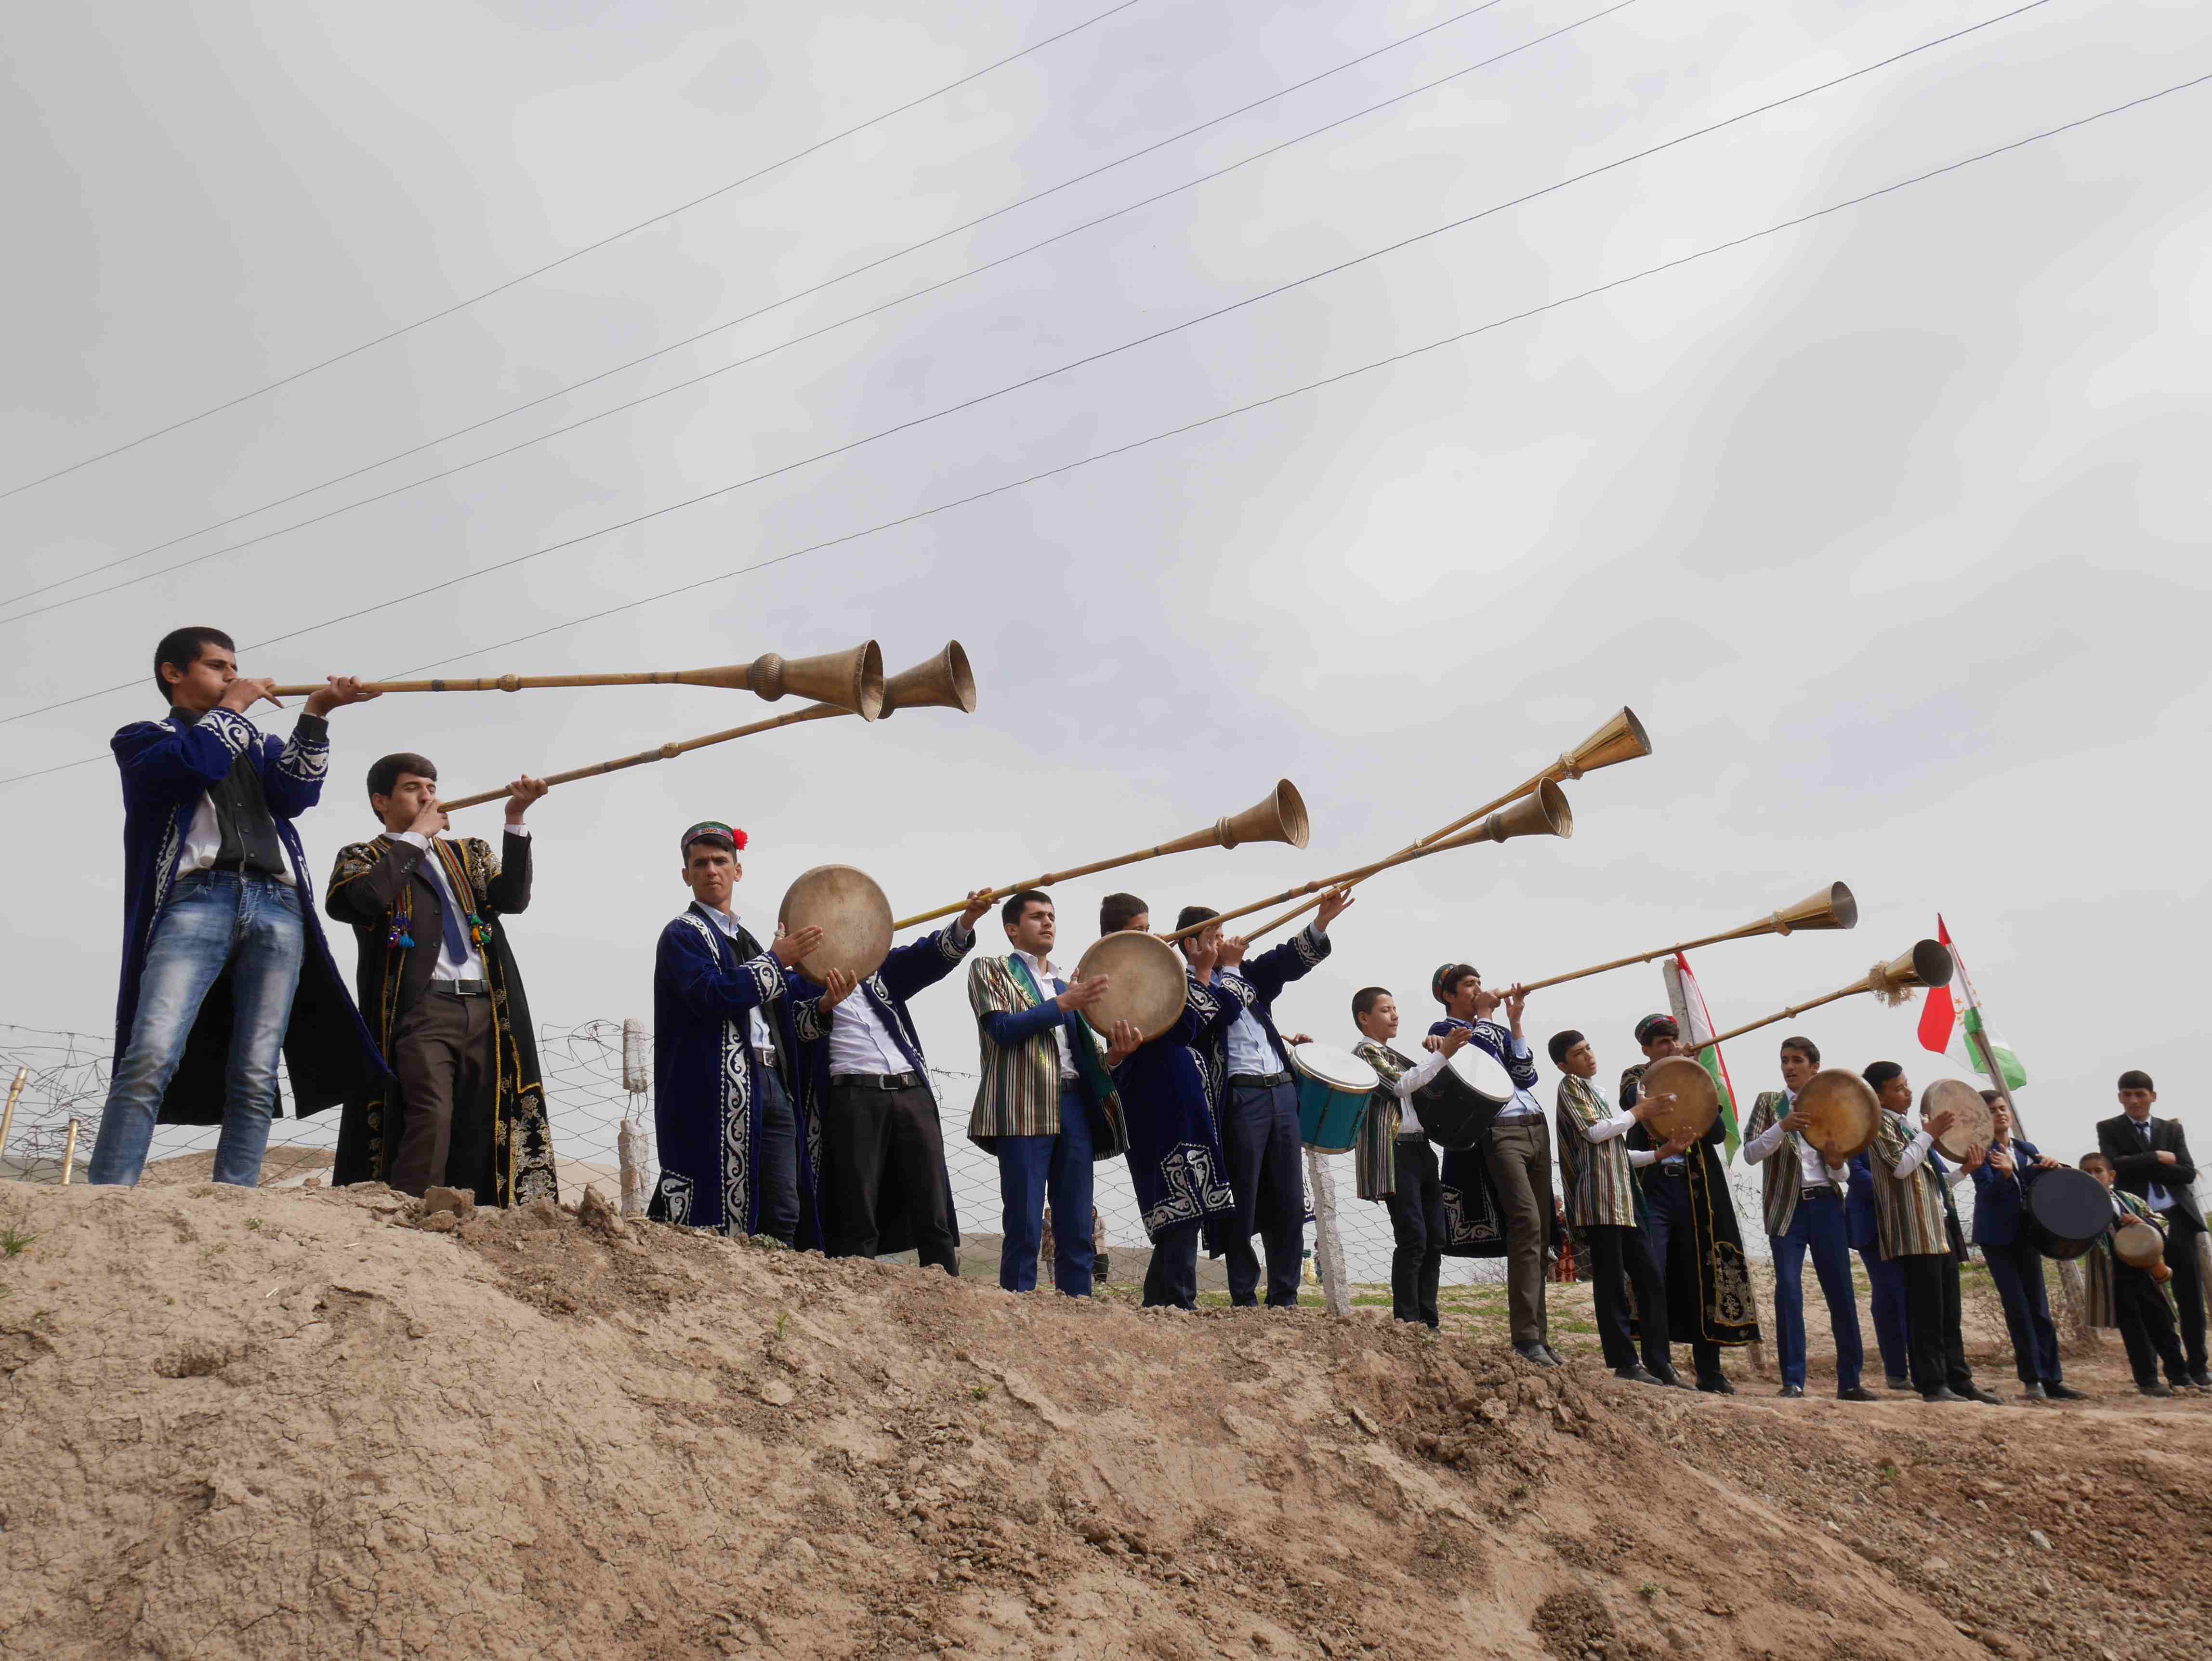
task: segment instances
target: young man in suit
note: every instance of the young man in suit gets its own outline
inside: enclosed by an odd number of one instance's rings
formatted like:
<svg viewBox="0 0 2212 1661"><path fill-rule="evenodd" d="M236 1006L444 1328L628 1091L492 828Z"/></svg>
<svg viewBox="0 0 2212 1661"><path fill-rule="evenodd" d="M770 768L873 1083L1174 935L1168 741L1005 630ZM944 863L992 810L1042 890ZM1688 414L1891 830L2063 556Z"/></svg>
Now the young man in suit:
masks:
<svg viewBox="0 0 2212 1661"><path fill-rule="evenodd" d="M1838 1397L1846 1400L1875 1399L1860 1385L1864 1348L1856 1311L1844 1202L1848 1168L1828 1164L1820 1151L1799 1135L1794 1111L1797 1095L1819 1069L1819 1050L1808 1037L1784 1037L1778 1051L1784 1090L1760 1093L1746 1123L1742 1153L1748 1162L1763 1165L1763 1209L1774 1259L1776 1326L1784 1398L1802 1398L1808 1371L1802 1284L1805 1259L1810 1255L1828 1308L1837 1354Z"/></svg>
<svg viewBox="0 0 2212 1661"><path fill-rule="evenodd" d="M2208 1372L2205 1290L2199 1266L2198 1239L2207 1232L2204 1218L2192 1191L2197 1173L2179 1123L2152 1114L2157 1094L2149 1074L2132 1068L2120 1075L2118 1088L2122 1113L2098 1123L2099 1147L2111 1164L2118 1188L2144 1200L2166 1226L2169 1243L2166 1256L2189 1378L2199 1390L2212 1390L2212 1372Z"/></svg>
<svg viewBox="0 0 2212 1661"><path fill-rule="evenodd" d="M1983 1091L1995 1125L1992 1143L1982 1164L1972 1172L1977 1195L1972 1238L1980 1250L2000 1297L2024 1395L2030 1399L2080 1400L2083 1394L2063 1384L2057 1332L2049 1311L2043 1258L2026 1220L2027 1188L2038 1172L2059 1168L2057 1161L2043 1155L2033 1145L2014 1135L2009 1104L2001 1092Z"/></svg>
<svg viewBox="0 0 2212 1661"><path fill-rule="evenodd" d="M1224 938L1208 983L1217 988L1226 979L1242 979L1253 995L1228 1025L1224 1039L1226 1087L1222 1120L1223 1147L1237 1208L1225 1239L1226 1275L1232 1306L1256 1306L1261 1266L1250 1242L1255 1230L1262 1236L1267 1262L1267 1302L1269 1307L1296 1307L1304 1260L1305 1205L1303 1153L1297 1086L1273 1014L1274 1001L1289 984L1311 971L1332 950L1328 928L1353 902L1347 890L1333 890L1323 896L1314 922L1299 934L1247 963L1248 941L1239 936ZM1210 907L1182 907L1176 923L1179 931L1217 916ZM1188 959L1198 937L1188 936L1178 944Z"/></svg>
<svg viewBox="0 0 2212 1661"><path fill-rule="evenodd" d="M333 1178L340 1183L378 1180L418 1197L433 1184L467 1189L482 1203L508 1206L558 1194L552 1146L526 996L502 920L524 911L531 902L532 842L524 815L549 787L526 775L509 785L501 848L497 854L482 839L447 839L447 816L437 801L437 769L426 756L404 751L379 758L366 776L368 805L384 828L375 838L339 850L325 904L329 916L355 930L358 995L396 1078L389 1092L347 1104Z"/></svg>

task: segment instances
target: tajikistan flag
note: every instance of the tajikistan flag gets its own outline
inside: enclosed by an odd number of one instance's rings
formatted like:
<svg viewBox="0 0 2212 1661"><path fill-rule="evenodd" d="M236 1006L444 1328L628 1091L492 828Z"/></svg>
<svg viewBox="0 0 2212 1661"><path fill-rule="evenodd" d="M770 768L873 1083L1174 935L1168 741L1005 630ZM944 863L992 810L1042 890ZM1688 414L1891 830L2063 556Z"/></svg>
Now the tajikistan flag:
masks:
<svg viewBox="0 0 2212 1661"><path fill-rule="evenodd" d="M1716 1031L1685 954L1678 952L1661 964L1670 1007L1683 1040L1691 1044L1704 1044ZM1695 1057L1713 1079L1717 1091L1729 1158L1732 1160L1741 1144L1739 1120L1732 1087L1718 1045L1695 1050Z"/></svg>
<svg viewBox="0 0 2212 1661"><path fill-rule="evenodd" d="M2003 1087L2009 1091L2025 1086L2027 1078L2011 1047L1984 1025L1981 1009L1966 968L1939 913L1938 940L1950 952L1954 970L1950 985L1927 991L1917 1035L1923 1050L1945 1056L1958 1064L1988 1077L1979 1045L1972 1042L1972 1034L1983 1038L2002 1069Z"/></svg>

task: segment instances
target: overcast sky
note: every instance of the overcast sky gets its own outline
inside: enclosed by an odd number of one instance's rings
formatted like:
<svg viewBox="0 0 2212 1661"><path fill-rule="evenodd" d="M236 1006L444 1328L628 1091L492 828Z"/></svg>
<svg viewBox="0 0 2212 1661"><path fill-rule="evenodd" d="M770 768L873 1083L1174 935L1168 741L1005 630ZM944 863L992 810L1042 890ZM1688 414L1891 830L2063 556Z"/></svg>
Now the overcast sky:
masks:
<svg viewBox="0 0 2212 1661"><path fill-rule="evenodd" d="M1625 703L1649 728L1656 753L1571 786L1572 842L1477 847L1377 879L1338 926L1337 954L1279 1011L1285 1027L1348 1041L1351 992L1378 981L1431 1014L1426 980L1464 957L1496 979L1526 978L1730 927L1838 878L1856 890L1856 932L1715 947L1695 959L1717 1021L1732 1025L1835 989L1948 920L2030 1075L2030 1130L2070 1158L2112 1109L2115 1074L2148 1067L2186 1116L2201 1057L2212 215L2203 163L2212 86L1197 432L581 624L488 650L588 613L842 538L1578 293L2212 70L2212 15L2188 3L2056 1L1832 90L1103 361L820 461L807 459L1436 228L2008 9L2007 0L1904 7L1649 0L1052 246L572 434L237 552L230 542L292 524L821 329L1604 10L1610 0L1515 0L586 391L92 578L76 575L378 461L928 238L1443 21L1457 9L1150 0L543 277L0 504L8 593L66 584L0 611L15 666L2 716L129 682L128 688L0 727L11 773L14 948L0 972L5 1019L100 1031L112 1019L120 907L118 796L106 736L158 714L148 661L168 627L228 629L249 673L678 669L878 639L894 670L958 637L981 690L975 715L815 724L556 792L533 814L537 903L512 934L541 1017L562 1025L649 1012L653 946L684 898L677 830L727 816L753 837L739 907L762 923L802 869L862 866L903 912L1208 824L1294 780L1312 812L1307 851L1203 851L1066 885L1059 893L1071 959L1128 885L1169 913L1229 904L1381 855L1504 789ZM266 385L789 155L1106 9L1106 0L989 7L623 7L607 4L20 8L9 19L0 148L11 160L0 488L45 474ZM743 694L647 689L388 699L338 715L325 803L301 826L319 882L342 843L374 830L358 781L377 755L430 753L453 794L774 714ZM1656 969L1626 970L1539 996L1531 1034L1595 1038L1606 1079L1632 1057L1628 1029L1663 1000ZM1912 1015L1856 999L1805 1017L1832 1061L1902 1060L1917 1082L1947 1070L1914 1046ZM735 482L805 461L768 480L351 621L325 622ZM917 1007L933 1059L973 1066L975 1040L957 982ZM1773 1030L1730 1047L1740 1089L1774 1083ZM146 580L33 618L20 614L131 577Z"/></svg>

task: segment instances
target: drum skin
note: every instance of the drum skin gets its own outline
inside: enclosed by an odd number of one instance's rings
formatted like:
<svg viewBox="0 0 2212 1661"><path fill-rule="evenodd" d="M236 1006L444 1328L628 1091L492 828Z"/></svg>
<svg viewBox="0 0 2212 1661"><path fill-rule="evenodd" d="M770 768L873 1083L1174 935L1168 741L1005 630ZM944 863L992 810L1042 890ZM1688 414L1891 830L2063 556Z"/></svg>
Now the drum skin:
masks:
<svg viewBox="0 0 2212 1661"><path fill-rule="evenodd" d="M1839 1068L1819 1071L1798 1094L1793 1111L1799 1121L1798 1133L1813 1144L1832 1165L1844 1165L1871 1145L1881 1122L1881 1109L1875 1092L1858 1074Z"/></svg>
<svg viewBox="0 0 2212 1661"><path fill-rule="evenodd" d="M2098 1178L2077 1169L2063 1168L2041 1171L2027 1187L2026 1207L2030 1229L2039 1250L2045 1256L2063 1261L2084 1256L2112 1223L2113 1208L2108 1191Z"/></svg>
<svg viewBox="0 0 2212 1661"><path fill-rule="evenodd" d="M1934 1147L1946 1159L1955 1164L1963 1163L1972 1153L1985 1153L1994 1141L1994 1118L1978 1087L1958 1079L1945 1079L1929 1085L1920 1097L1920 1122L1924 1128L1936 1115L1948 1109L1957 1116L1954 1123L1942 1137L1934 1139Z"/></svg>
<svg viewBox="0 0 2212 1661"><path fill-rule="evenodd" d="M1680 1056L1664 1058L1647 1067L1638 1084L1639 1096L1646 1100L1670 1095L1674 1098L1656 1109L1645 1121L1646 1130L1655 1147L1686 1130L1692 1142L1704 1135L1719 1116L1718 1090L1711 1074L1694 1059Z"/></svg>
<svg viewBox="0 0 2212 1661"><path fill-rule="evenodd" d="M1127 1019L1148 1042L1171 1029L1181 1018L1188 997L1188 979L1184 960L1176 948L1143 931L1134 930L1103 936L1085 952L1077 967L1077 975L1085 979L1103 973L1110 981L1106 995L1083 1012L1085 1019L1100 1036L1109 1037L1115 1022Z"/></svg>
<svg viewBox="0 0 2212 1661"><path fill-rule="evenodd" d="M2154 1226L2138 1219L2130 1219L2114 1231L2113 1244L2114 1255L2122 1262L2132 1267L2147 1270L2164 1262L2163 1241Z"/></svg>
<svg viewBox="0 0 2212 1661"><path fill-rule="evenodd" d="M1513 1098L1513 1086L1504 1067L1486 1050L1469 1042L1455 1052L1435 1080L1414 1093L1414 1105L1424 1132L1435 1145L1449 1151L1466 1152L1477 1147L1504 1106Z"/></svg>
<svg viewBox="0 0 2212 1661"><path fill-rule="evenodd" d="M779 914L787 932L795 934L808 927L819 927L824 931L822 944L797 966L816 983L823 983L830 969L842 969L861 981L878 969L890 951L893 916L884 891L866 873L848 865L825 865L804 872L787 889Z"/></svg>

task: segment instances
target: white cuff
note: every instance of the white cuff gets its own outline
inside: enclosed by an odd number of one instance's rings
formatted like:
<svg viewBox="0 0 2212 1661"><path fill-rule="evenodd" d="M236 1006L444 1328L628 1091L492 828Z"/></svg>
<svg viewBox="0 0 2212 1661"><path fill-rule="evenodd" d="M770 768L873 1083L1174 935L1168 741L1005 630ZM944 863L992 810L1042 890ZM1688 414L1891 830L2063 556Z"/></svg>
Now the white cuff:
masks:
<svg viewBox="0 0 2212 1661"><path fill-rule="evenodd" d="M404 830L394 834L394 840L414 847L428 852L430 845L430 838L411 830Z"/></svg>
<svg viewBox="0 0 2212 1661"><path fill-rule="evenodd" d="M1645 1149L1627 1149L1629 1161L1632 1168L1641 1168L1650 1165L1656 1161L1657 1156L1656 1151Z"/></svg>
<svg viewBox="0 0 2212 1661"><path fill-rule="evenodd" d="M532 833L529 826L522 824L508 824L504 826L504 834L520 837L526 839L529 838Z"/></svg>

